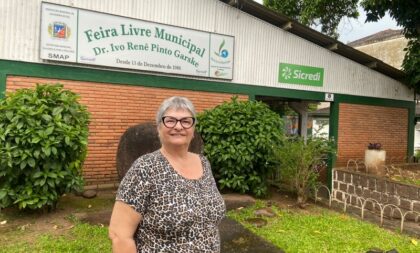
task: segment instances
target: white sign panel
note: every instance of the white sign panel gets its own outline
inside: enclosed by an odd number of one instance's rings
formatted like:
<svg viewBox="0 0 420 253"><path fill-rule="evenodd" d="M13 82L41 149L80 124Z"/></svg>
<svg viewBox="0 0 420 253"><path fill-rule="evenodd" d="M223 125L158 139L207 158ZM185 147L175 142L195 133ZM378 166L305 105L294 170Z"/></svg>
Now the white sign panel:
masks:
<svg viewBox="0 0 420 253"><path fill-rule="evenodd" d="M332 102L334 101L334 94L332 93L325 93L325 101L329 101Z"/></svg>
<svg viewBox="0 0 420 253"><path fill-rule="evenodd" d="M78 9L47 3L43 3L41 37L41 59L57 60L87 64L160 72L227 79L233 79L233 55L234 37L171 26L96 12ZM49 57L51 52L43 45L47 43L51 44L50 40L54 41L57 48L71 45L75 53L67 58L56 53L55 57ZM64 25L57 25L58 29L64 27L72 32L63 39L54 37L46 24L51 24L66 24ZM74 13L74 20L64 19L59 15L54 15L50 13L57 13L70 12Z"/></svg>
<svg viewBox="0 0 420 253"><path fill-rule="evenodd" d="M44 59L69 62L76 62L77 40L77 20L78 10L73 8L42 3L41 38L40 58Z"/></svg>
<svg viewBox="0 0 420 253"><path fill-rule="evenodd" d="M211 34L210 61L210 77L219 78L223 78L232 79L233 57L234 40L233 37L229 37L222 35L215 34Z"/></svg>

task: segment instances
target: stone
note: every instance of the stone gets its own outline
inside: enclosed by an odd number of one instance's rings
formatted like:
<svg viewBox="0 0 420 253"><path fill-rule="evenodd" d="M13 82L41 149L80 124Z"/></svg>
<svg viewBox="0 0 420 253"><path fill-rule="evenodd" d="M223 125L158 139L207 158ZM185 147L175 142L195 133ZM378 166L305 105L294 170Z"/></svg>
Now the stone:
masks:
<svg viewBox="0 0 420 253"><path fill-rule="evenodd" d="M405 198L409 198L410 194L409 193L409 186L401 184L396 184L396 188L397 194L401 197Z"/></svg>
<svg viewBox="0 0 420 253"><path fill-rule="evenodd" d="M364 177L361 177L361 181L360 182L362 187L364 188L368 187L368 179L365 175Z"/></svg>
<svg viewBox="0 0 420 253"><path fill-rule="evenodd" d="M389 196L388 199L388 204L392 204L398 206L400 205L400 198L397 196L391 195L393 196Z"/></svg>
<svg viewBox="0 0 420 253"><path fill-rule="evenodd" d="M255 202L256 202L254 198L248 195L232 193L230 194L223 194L222 196L225 202L226 208L228 211L231 210L239 208L247 207L255 204Z"/></svg>
<svg viewBox="0 0 420 253"><path fill-rule="evenodd" d="M400 198L400 202L399 206L404 209L411 210L412 210L413 206L411 205L413 205L413 201L408 199Z"/></svg>
<svg viewBox="0 0 420 253"><path fill-rule="evenodd" d="M342 192L347 192L347 184L343 183L340 183L339 186L339 190L344 191Z"/></svg>
<svg viewBox="0 0 420 253"><path fill-rule="evenodd" d="M358 186L360 185L360 175L358 175L354 174L353 177L353 185Z"/></svg>
<svg viewBox="0 0 420 253"><path fill-rule="evenodd" d="M83 192L82 197L90 199L93 198L97 196L97 191L95 190L87 190Z"/></svg>
<svg viewBox="0 0 420 253"><path fill-rule="evenodd" d="M344 181L344 172L342 171L337 171L337 181Z"/></svg>
<svg viewBox="0 0 420 253"><path fill-rule="evenodd" d="M79 197L83 196L83 191L75 190L77 191L73 191L73 193L74 195Z"/></svg>
<svg viewBox="0 0 420 253"><path fill-rule="evenodd" d="M254 213L255 216L270 217L275 217L276 215L272 209L273 208L267 207L265 208L257 209Z"/></svg>
<svg viewBox="0 0 420 253"><path fill-rule="evenodd" d="M255 226L256 227L262 227L266 225L267 225L267 221L261 218L247 218L246 221L247 222Z"/></svg>
<svg viewBox="0 0 420 253"><path fill-rule="evenodd" d="M373 248L369 249L366 253L383 253L385 252L381 249L377 248Z"/></svg>
<svg viewBox="0 0 420 253"><path fill-rule="evenodd" d="M120 182L124 176L135 160L142 155L153 152L161 147L160 141L158 136L156 124L151 122L148 122L140 124L131 127L127 129L121 137L119 143L116 158L116 164L118 175ZM200 134L196 131L194 134L194 138L190 144L189 151L200 154L203 152L203 142Z"/></svg>
<svg viewBox="0 0 420 253"><path fill-rule="evenodd" d="M376 190L379 192L385 192L386 190L386 186L384 185L386 185L385 181L381 179L382 180L377 180L376 185Z"/></svg>
<svg viewBox="0 0 420 253"><path fill-rule="evenodd" d="M420 213L420 201L414 201L413 204L413 211L415 211Z"/></svg>
<svg viewBox="0 0 420 253"><path fill-rule="evenodd" d="M369 179L368 177L368 189L372 190L372 191L376 190L376 180L377 182L376 178L374 178L370 177Z"/></svg>
<svg viewBox="0 0 420 253"><path fill-rule="evenodd" d="M387 191L386 193L390 195L395 195L395 183L390 181L387 181L386 184L386 191Z"/></svg>
<svg viewBox="0 0 420 253"><path fill-rule="evenodd" d="M352 183L353 175L349 173L345 173L345 175L344 182L350 184Z"/></svg>
<svg viewBox="0 0 420 253"><path fill-rule="evenodd" d="M418 198L420 201L420 197L419 199L417 192L418 194L418 189L419 187L414 186L410 186L409 189L409 198L413 200L417 200Z"/></svg>
<svg viewBox="0 0 420 253"><path fill-rule="evenodd" d="M349 185L348 187L348 191L346 191L350 194L355 194L355 186L353 185Z"/></svg>

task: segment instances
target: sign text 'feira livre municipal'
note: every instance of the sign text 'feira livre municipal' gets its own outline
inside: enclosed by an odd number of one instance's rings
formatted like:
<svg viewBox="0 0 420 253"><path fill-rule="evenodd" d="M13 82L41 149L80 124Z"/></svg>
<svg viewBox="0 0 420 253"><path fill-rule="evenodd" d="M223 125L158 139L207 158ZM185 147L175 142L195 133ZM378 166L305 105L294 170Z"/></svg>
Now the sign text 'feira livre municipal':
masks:
<svg viewBox="0 0 420 253"><path fill-rule="evenodd" d="M42 3L41 42L41 59L70 62L160 72L227 79L232 79L233 67L233 57L234 37L183 28L140 20L48 3Z"/></svg>

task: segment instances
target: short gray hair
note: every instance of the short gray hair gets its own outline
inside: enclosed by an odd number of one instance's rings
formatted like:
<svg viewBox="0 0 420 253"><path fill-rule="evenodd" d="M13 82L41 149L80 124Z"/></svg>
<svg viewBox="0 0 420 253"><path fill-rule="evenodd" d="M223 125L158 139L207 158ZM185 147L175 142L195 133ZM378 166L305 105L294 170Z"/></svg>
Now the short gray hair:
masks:
<svg viewBox="0 0 420 253"><path fill-rule="evenodd" d="M196 114L194 106L190 100L188 98L179 96L174 96L164 100L160 106L156 114L156 121L157 125L159 125L165 112L170 109L176 109L174 110L181 109L188 110L192 115L192 117L196 118Z"/></svg>

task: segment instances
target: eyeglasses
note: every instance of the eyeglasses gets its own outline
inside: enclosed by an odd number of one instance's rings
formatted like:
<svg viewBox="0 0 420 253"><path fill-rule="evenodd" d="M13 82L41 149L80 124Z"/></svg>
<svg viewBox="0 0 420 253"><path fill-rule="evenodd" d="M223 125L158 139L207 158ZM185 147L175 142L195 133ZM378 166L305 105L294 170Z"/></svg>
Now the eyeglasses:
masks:
<svg viewBox="0 0 420 253"><path fill-rule="evenodd" d="M163 125L168 128L174 128L179 121L181 125L184 129L188 129L190 128L194 125L195 121L195 118L193 117L186 117L179 119L169 116L163 116L162 119Z"/></svg>

